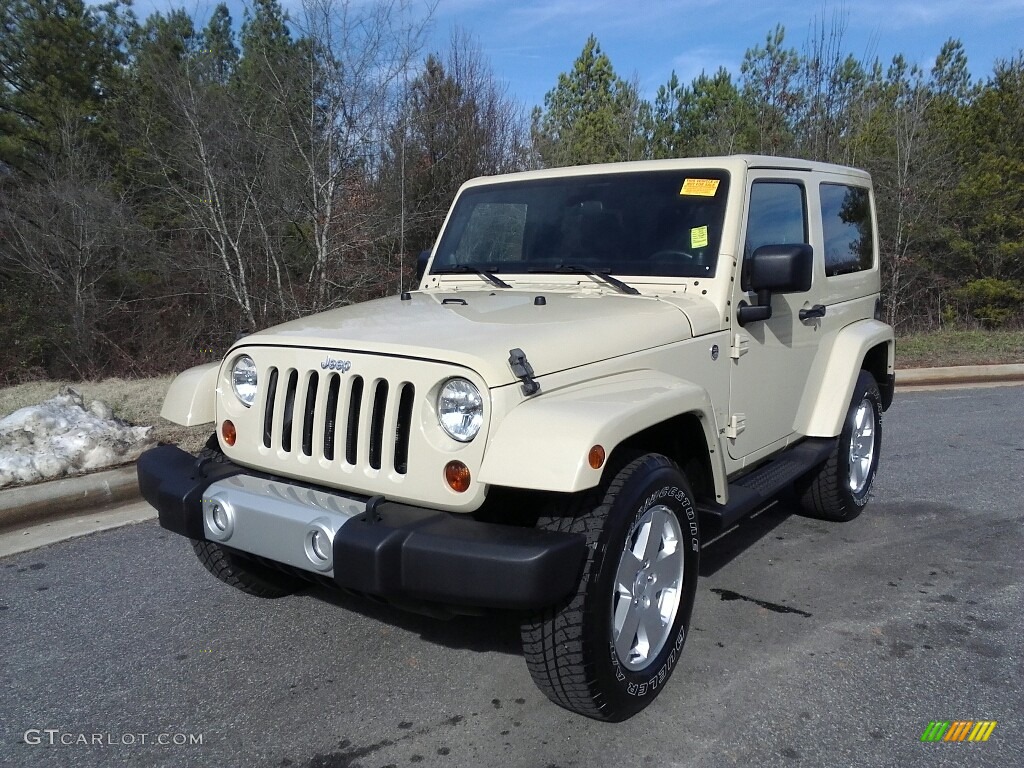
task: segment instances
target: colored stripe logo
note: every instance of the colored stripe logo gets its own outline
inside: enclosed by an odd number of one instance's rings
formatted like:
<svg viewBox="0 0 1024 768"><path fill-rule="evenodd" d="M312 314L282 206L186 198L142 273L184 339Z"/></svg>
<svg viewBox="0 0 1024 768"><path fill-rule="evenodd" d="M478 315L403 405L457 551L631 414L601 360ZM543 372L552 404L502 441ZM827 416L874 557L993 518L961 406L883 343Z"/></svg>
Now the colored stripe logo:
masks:
<svg viewBox="0 0 1024 768"><path fill-rule="evenodd" d="M978 742L987 741L997 725L997 721L931 721L919 739L923 742L961 742L965 741Z"/></svg>

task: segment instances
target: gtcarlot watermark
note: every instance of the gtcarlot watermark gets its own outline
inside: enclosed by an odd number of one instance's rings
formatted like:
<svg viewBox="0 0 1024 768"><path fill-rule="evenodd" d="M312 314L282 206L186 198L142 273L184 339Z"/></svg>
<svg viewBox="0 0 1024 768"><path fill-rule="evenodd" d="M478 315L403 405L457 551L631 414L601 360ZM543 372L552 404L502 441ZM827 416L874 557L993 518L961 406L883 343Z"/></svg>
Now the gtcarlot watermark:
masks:
<svg viewBox="0 0 1024 768"><path fill-rule="evenodd" d="M132 747L139 746L194 746L203 744L203 734L158 732L122 733L106 732L92 733L64 731L60 729L47 728L43 729L29 729L24 732L23 738L25 743L31 745L64 746Z"/></svg>

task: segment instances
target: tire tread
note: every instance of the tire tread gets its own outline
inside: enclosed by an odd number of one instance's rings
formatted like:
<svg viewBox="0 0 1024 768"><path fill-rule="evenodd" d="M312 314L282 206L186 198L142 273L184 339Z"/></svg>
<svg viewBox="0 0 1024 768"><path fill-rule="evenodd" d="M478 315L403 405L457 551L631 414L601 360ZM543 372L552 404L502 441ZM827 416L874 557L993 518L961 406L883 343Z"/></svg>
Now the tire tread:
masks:
<svg viewBox="0 0 1024 768"><path fill-rule="evenodd" d="M855 503L841 483L842 469L839 465L839 458L842 445L841 439L826 461L801 482L796 488L800 507L805 516L836 522L845 522L853 519L859 514L864 505ZM861 371L856 384L851 409L865 396L872 396L880 419L881 397L877 384L872 376L865 371ZM863 501L865 503L870 494L870 483ZM881 435L879 430L878 443L875 450L880 450ZM841 434L845 434L845 428Z"/></svg>
<svg viewBox="0 0 1024 768"><path fill-rule="evenodd" d="M631 714L612 711L599 688L596 671L584 661L591 653L592 644L601 640L585 636L586 610L586 593L580 588L567 602L547 609L522 625L521 632L522 645L528 668L536 685L556 704L577 713L599 720L615 721ZM542 516L536 526L545 530L583 534L586 538L587 556L580 579L580 584L587 584L594 567L604 555L600 539L609 511L634 471L644 464L676 467L671 461L660 455L650 454L634 459L613 475L611 483L577 495L558 515Z"/></svg>

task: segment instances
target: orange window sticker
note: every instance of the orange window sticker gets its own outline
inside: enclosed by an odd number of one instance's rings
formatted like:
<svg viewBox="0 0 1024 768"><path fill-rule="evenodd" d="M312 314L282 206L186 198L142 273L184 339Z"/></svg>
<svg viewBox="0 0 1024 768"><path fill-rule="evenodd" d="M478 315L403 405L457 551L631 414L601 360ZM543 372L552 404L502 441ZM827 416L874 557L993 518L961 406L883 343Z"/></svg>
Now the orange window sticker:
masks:
<svg viewBox="0 0 1024 768"><path fill-rule="evenodd" d="M690 232L691 248L702 248L708 246L709 242L708 229L707 225L695 228L692 228Z"/></svg>
<svg viewBox="0 0 1024 768"><path fill-rule="evenodd" d="M680 191L680 195L711 197L715 196L720 183L719 179L706 179L686 178Z"/></svg>

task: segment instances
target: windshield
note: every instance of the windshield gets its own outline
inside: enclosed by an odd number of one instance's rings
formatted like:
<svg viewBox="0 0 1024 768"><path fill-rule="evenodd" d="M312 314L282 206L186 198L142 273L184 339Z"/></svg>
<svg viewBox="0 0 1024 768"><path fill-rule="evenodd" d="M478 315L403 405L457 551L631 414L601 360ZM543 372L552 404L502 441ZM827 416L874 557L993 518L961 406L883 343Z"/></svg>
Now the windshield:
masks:
<svg viewBox="0 0 1024 768"><path fill-rule="evenodd" d="M439 275L463 264L493 273L517 273L555 271L570 266L630 276L710 277L715 274L728 191L728 174L721 170L677 170L594 175L505 183L468 189L460 196L440 242L431 272Z"/></svg>

